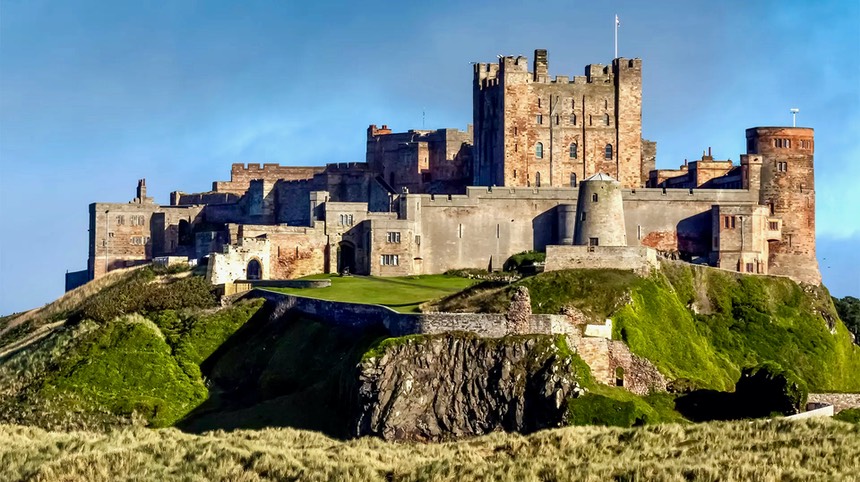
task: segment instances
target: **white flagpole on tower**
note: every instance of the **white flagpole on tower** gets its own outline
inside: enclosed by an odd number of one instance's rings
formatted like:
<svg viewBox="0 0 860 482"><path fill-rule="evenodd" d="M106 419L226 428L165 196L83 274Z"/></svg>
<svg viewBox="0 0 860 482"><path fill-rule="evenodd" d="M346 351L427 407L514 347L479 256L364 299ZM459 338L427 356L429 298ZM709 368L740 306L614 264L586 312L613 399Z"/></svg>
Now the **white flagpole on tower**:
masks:
<svg viewBox="0 0 860 482"><path fill-rule="evenodd" d="M615 30L614 28L615 34L615 57L613 58L618 58L618 27L620 23L617 13L615 16Z"/></svg>

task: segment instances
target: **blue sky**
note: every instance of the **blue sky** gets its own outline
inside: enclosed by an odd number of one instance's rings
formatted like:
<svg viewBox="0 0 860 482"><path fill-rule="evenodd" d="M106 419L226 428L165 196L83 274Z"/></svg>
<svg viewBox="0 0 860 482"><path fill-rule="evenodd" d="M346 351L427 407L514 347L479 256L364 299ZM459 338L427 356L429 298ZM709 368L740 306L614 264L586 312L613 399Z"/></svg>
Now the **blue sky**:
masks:
<svg viewBox="0 0 860 482"><path fill-rule="evenodd" d="M167 203L170 190L207 191L213 180L227 180L232 162L276 162L298 166L363 160L366 125L386 123L397 130L422 127L422 111L426 111L426 127L464 127L471 122L471 61L495 61L497 54L531 55L535 48L548 48L551 75L580 75L587 63L610 63L613 52L613 14L621 16L619 55L643 58L643 134L658 143L658 167L675 167L711 146L716 157L738 160L745 147L744 128L760 125L790 125L789 107L799 107L798 125L815 127L818 251L825 283L836 296L860 294L860 2L741 1L593 2L564 1L384 2L198 1L142 2L3 0L0 4L0 227L0 314L42 305L63 293L63 272L87 267L87 206L92 201L125 202L133 198L136 179L144 177L157 202Z"/></svg>

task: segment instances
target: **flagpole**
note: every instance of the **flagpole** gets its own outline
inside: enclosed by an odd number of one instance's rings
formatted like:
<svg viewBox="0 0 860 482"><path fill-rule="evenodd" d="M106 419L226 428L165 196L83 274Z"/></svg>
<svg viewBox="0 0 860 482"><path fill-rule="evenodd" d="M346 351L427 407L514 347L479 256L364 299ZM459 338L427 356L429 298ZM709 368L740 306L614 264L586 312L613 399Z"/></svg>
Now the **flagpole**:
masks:
<svg viewBox="0 0 860 482"><path fill-rule="evenodd" d="M617 14L615 16L615 24L614 28L615 38L615 57L613 58L618 58L618 30L619 20Z"/></svg>

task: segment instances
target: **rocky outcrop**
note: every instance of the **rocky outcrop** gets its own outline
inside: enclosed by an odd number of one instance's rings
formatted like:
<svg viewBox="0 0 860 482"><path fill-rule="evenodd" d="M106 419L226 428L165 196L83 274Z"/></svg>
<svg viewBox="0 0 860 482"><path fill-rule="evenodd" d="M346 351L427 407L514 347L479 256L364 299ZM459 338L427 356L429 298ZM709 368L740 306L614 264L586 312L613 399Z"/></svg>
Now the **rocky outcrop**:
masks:
<svg viewBox="0 0 860 482"><path fill-rule="evenodd" d="M389 339L371 356L359 364L358 410L351 430L355 436L374 435L389 440L436 441L484 434L495 431L530 432L563 424L568 399L582 393L577 380L576 365L567 350L558 346L554 337L545 335L515 336L494 339L480 338L463 333Z"/></svg>

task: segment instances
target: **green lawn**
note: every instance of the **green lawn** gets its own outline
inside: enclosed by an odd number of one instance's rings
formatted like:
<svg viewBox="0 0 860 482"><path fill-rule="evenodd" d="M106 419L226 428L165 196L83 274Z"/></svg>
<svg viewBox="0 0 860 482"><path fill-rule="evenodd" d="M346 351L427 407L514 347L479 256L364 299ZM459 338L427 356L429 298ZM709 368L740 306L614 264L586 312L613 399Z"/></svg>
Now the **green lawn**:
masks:
<svg viewBox="0 0 860 482"><path fill-rule="evenodd" d="M303 289L291 288L266 288L274 291L327 300L382 305L403 313L418 312L418 306L422 303L456 293L477 282L463 277L439 275L431 275L396 277L382 277L356 276L342 277L335 275L313 275L308 279L331 279L332 287Z"/></svg>

